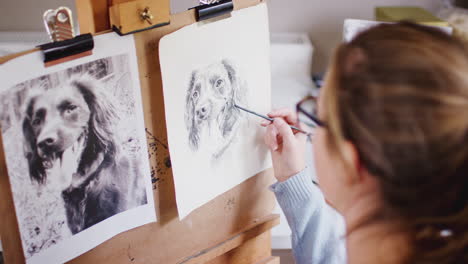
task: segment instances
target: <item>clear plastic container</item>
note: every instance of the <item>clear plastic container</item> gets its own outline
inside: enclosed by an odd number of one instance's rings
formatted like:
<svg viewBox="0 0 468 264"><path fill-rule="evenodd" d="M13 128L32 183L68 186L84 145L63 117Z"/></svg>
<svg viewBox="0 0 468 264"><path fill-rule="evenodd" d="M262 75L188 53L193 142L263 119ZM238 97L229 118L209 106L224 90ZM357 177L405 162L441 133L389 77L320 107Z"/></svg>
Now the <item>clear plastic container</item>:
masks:
<svg viewBox="0 0 468 264"><path fill-rule="evenodd" d="M468 1L464 0L441 0L441 6L439 11L437 15L442 19L450 23L450 24L454 29L454 34L460 37L468 43L468 9L465 7L468 7Z"/></svg>

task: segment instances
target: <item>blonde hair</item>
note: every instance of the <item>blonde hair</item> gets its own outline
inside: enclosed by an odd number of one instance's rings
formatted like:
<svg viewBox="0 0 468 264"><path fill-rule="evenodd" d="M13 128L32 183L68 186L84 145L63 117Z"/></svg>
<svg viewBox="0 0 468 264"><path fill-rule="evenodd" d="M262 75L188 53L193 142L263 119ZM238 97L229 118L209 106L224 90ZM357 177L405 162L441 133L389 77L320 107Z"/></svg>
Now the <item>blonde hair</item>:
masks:
<svg viewBox="0 0 468 264"><path fill-rule="evenodd" d="M341 45L336 52L329 83L323 94L325 119L328 125L330 148L337 150L340 143L345 140L352 142L356 147L363 166L378 180L384 205L372 219L396 220L404 224L404 230L410 234L412 248L407 263L468 263L468 59L468 52L458 40L438 30L406 22L380 25L360 34L349 43Z"/></svg>

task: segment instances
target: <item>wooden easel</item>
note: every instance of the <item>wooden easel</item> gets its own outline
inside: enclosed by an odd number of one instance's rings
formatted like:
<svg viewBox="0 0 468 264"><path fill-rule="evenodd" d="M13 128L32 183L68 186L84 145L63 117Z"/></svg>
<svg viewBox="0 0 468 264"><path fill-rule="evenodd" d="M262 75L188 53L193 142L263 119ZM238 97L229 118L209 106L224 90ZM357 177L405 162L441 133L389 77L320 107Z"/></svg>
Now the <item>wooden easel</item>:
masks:
<svg viewBox="0 0 468 264"><path fill-rule="evenodd" d="M161 75L158 54L158 45L160 38L185 26L196 22L194 9L170 16L170 25L160 27L134 34L136 45L145 118L149 148L153 154L150 159L151 164L155 171L153 180L156 209L159 222L146 225L121 234L115 237L73 260L69 263L130 263L193 264L198 263L219 264L223 263L244 264L278 264L280 259L271 256L271 238L270 229L279 223L279 216L271 214L275 205L273 194L268 190L268 186L274 182L272 171L268 170L253 177L190 214L183 221L179 221L176 205L174 186L168 150ZM3 151L3 145L0 139L0 230L6 263L24 263L24 258ZM81 33L100 33L110 29L108 5L131 2L127 0L76 0ZM262 0L238 0L233 3L236 10L259 4ZM163 10L169 10L169 0L151 0L158 3ZM6 61L26 53L0 58L0 64Z"/></svg>

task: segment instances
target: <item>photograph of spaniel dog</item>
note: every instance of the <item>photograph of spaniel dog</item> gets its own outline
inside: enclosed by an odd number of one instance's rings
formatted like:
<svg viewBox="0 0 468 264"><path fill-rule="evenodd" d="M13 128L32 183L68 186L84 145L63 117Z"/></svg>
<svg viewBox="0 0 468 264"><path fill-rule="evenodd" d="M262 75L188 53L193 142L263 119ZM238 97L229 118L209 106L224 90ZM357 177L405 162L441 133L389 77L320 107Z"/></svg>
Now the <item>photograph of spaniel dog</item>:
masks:
<svg viewBox="0 0 468 264"><path fill-rule="evenodd" d="M27 102L23 127L25 156L28 162L30 178L40 184L47 184L53 182L61 187L66 213L67 223L73 235L116 214L146 203L146 195L138 162L134 159L121 155L116 137L114 124L118 119L112 103L99 87L100 83L95 79L88 76L81 76L71 79L60 86L43 92L30 98Z"/></svg>
<svg viewBox="0 0 468 264"><path fill-rule="evenodd" d="M151 173L145 132L144 119L136 62L132 63L133 57L126 52L115 55L88 61L55 71L51 68L40 76L25 74L24 79L20 79L8 88L0 90L0 123L5 160L24 254L27 261L42 263L44 256L54 256L61 259L74 258L72 252L94 247L115 235L156 219L152 193Z"/></svg>
<svg viewBox="0 0 468 264"><path fill-rule="evenodd" d="M236 138L236 133L241 123L246 117L235 105L246 105L246 89L245 85L240 78L233 63L225 59L193 71L191 75L189 85L186 96L185 118L185 122L188 133L188 140L190 148L195 152L202 151L211 155L213 161L215 161L223 155Z"/></svg>

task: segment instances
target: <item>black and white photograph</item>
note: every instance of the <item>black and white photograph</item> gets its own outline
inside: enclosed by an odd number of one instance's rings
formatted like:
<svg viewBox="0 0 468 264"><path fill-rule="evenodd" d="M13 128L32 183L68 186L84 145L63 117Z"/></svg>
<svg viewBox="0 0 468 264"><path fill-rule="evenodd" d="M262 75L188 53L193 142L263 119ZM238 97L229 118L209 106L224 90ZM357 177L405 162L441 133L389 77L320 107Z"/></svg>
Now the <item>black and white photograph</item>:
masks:
<svg viewBox="0 0 468 264"><path fill-rule="evenodd" d="M154 215L153 196L148 191L151 186L146 143L142 121L141 97L133 80L135 73L130 68L130 53L101 58L53 72L18 83L0 94L0 118L7 165L25 256L28 260L77 236L84 237L85 231L92 229L96 231L112 224L111 219L139 207L152 209ZM92 241L99 237L99 232L94 232Z"/></svg>
<svg viewBox="0 0 468 264"><path fill-rule="evenodd" d="M197 23L183 28L162 38L159 47L159 56L161 67L169 148L173 175L175 184L177 205L180 220L184 218L194 210L251 177L271 166L269 152L263 143L263 130L259 125L260 119L244 111L240 107L265 114L270 111L271 94L270 53L268 23L266 5L260 5L238 12L233 12L231 17L212 23ZM231 32L239 32L240 36Z"/></svg>

